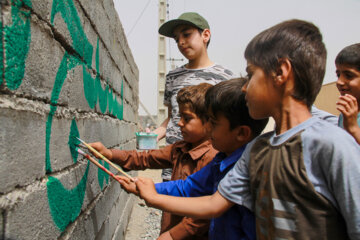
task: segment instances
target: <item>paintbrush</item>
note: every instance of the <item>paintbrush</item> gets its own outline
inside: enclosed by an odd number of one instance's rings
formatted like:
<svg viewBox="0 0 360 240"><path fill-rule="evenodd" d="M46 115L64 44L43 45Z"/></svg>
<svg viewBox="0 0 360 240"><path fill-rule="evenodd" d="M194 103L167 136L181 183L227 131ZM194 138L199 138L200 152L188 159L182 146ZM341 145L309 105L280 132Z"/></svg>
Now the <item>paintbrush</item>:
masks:
<svg viewBox="0 0 360 240"><path fill-rule="evenodd" d="M97 155L106 162L108 163L118 171L120 172L127 177L132 181L134 181L134 179L129 175L113 163L101 154L95 149L93 148L88 144L84 141L77 137L76 138L90 150Z"/></svg>
<svg viewBox="0 0 360 240"><path fill-rule="evenodd" d="M113 178L120 183L121 183L119 179L111 172L104 167L100 164L88 154L81 150L81 149L77 147L75 148L78 153L82 155L97 166L98 167L109 175Z"/></svg>

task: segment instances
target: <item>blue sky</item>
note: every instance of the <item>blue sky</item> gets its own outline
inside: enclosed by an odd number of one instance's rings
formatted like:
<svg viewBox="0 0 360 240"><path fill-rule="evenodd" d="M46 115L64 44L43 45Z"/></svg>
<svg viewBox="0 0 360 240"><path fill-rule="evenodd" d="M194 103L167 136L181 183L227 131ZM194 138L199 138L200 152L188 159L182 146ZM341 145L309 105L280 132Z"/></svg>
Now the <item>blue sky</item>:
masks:
<svg viewBox="0 0 360 240"><path fill-rule="evenodd" d="M197 12L204 16L209 22L212 34L211 42L208 49L209 55L212 60L232 70L236 75L245 74L246 63L243 56L247 43L259 32L282 21L295 18L310 21L320 28L328 51L327 68L324 83L336 81L334 61L336 55L343 47L360 41L359 25L360 21L360 0L254 0L250 1L236 0L225 0L221 1L209 0L168 0L169 19L177 18L181 13L192 11ZM136 63L139 69L139 94L140 100L152 114L156 114L157 94L157 76L158 20L158 0L138 0L134 1L122 0L114 0L114 5L117 10ZM178 51L174 41L170 39L166 41L167 47L167 58L183 59L185 61L176 61L175 65L183 64L187 62ZM144 111L139 106L139 115L145 115ZM167 64L167 72L171 69L170 63Z"/></svg>

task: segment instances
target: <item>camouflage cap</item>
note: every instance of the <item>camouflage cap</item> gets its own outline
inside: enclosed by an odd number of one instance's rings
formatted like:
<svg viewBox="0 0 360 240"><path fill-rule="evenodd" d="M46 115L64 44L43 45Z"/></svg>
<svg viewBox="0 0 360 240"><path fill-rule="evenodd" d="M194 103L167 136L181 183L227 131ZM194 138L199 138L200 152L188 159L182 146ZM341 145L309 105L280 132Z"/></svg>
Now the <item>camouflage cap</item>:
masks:
<svg viewBox="0 0 360 240"><path fill-rule="evenodd" d="M187 12L182 14L176 19L170 20L161 25L159 29L159 34L169 37L173 38L174 37L173 32L176 27L180 25L189 25L193 26L202 30L206 29L210 29L210 27L207 21L202 16L197 13L193 12Z"/></svg>

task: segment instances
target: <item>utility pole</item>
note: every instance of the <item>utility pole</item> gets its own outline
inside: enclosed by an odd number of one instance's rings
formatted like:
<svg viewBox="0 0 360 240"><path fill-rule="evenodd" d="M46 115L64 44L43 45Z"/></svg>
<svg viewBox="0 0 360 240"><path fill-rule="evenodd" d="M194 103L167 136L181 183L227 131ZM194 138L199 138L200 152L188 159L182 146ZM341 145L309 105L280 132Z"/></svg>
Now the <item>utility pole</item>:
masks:
<svg viewBox="0 0 360 240"><path fill-rule="evenodd" d="M171 70L174 70L175 68L175 61L184 61L184 60L182 57L181 59L169 58L170 59L166 59L166 60L171 62Z"/></svg>
<svg viewBox="0 0 360 240"><path fill-rule="evenodd" d="M167 107L165 107L163 103L164 97L165 84L166 72L166 44L165 37L159 34L158 37L158 85L157 108L157 120L158 126L166 119L168 115L167 111ZM159 0L159 11L158 15L159 23L159 27L165 22L166 18L166 13L167 9L166 0ZM165 139L164 139L159 142L159 147L164 147L165 145Z"/></svg>

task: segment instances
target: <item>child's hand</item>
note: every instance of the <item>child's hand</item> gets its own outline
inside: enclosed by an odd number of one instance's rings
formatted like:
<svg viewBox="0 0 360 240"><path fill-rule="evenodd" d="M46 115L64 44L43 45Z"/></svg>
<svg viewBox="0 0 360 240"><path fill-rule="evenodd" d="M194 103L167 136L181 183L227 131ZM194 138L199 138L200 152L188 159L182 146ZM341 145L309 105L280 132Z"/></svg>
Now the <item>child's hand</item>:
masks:
<svg viewBox="0 0 360 240"><path fill-rule="evenodd" d="M173 240L172 236L171 236L169 231L167 231L163 233L156 239L159 240Z"/></svg>
<svg viewBox="0 0 360 240"><path fill-rule="evenodd" d="M139 196L139 193L136 187L136 186L135 182L132 181L128 178L124 176L121 176L117 175L116 178L120 180L121 187L128 193L131 193L136 195Z"/></svg>
<svg viewBox="0 0 360 240"><path fill-rule="evenodd" d="M157 195L158 195L155 188L154 183L152 180L153 179L145 178L137 178L137 179L135 182L137 189L139 193L140 198L144 199L146 203L148 206L152 206L154 197Z"/></svg>
<svg viewBox="0 0 360 240"><path fill-rule="evenodd" d="M112 159L112 151L108 149L100 142L93 142L95 143L90 143L88 144L92 147L105 157L110 160ZM97 156L97 154L93 152L94 155L99 158L99 156Z"/></svg>
<svg viewBox="0 0 360 240"><path fill-rule="evenodd" d="M340 96L338 102L336 103L337 107L336 108L343 114L344 118L343 125L344 125L344 129L348 131L351 134L355 132L359 127L357 123L357 116L359 111L358 106L357 100L354 96L347 94L343 95L345 96Z"/></svg>

